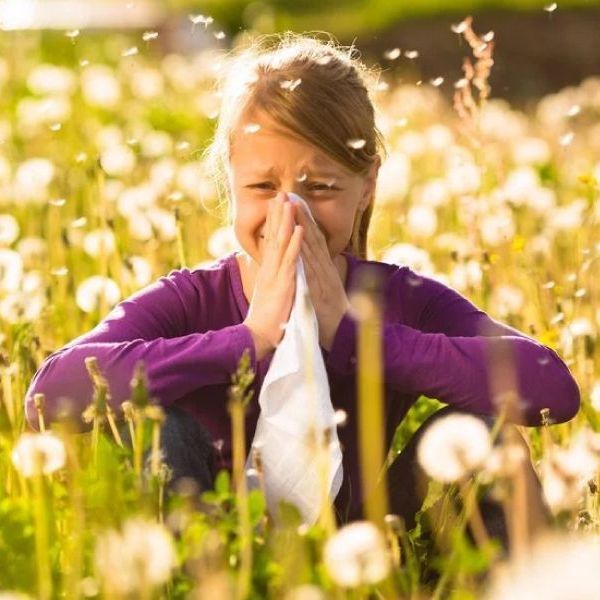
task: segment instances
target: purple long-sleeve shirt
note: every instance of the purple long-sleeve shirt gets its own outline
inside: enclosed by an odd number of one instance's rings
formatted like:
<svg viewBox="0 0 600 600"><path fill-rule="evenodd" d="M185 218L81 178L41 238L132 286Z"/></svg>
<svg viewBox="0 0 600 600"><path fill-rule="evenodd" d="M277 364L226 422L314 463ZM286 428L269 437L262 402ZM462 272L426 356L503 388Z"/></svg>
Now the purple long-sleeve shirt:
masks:
<svg viewBox="0 0 600 600"><path fill-rule="evenodd" d="M244 350L248 349L256 376L253 385L255 393L247 409L246 436L248 447L253 437L259 412L258 395L273 354L257 361L251 333L243 322L249 310L234 252L207 268L175 270L118 304L93 330L77 338L48 357L33 378L25 399L26 418L32 427L37 428L37 415L33 402L34 392L46 394L46 418L51 421L65 396L81 411L92 401L92 385L84 363L85 357L94 356L109 383L112 408L120 414L120 404L130 396L130 382L136 362L144 360L152 395L165 407L177 404L207 429L215 442L222 439L221 466L231 469L230 417L227 408L227 390ZM491 318L460 294L437 280L417 274L406 266L363 260L344 252L349 264L344 288L350 294L362 268L377 269L383 288L383 350L385 385L386 447L390 445L395 428L421 394L473 413L495 415L494 399L508 383L507 370L500 370L500 381L490 375L490 342L500 338L512 357L514 377L522 404L522 417L511 420L530 427L540 424L540 409L549 408L552 421L563 422L576 415L581 401L578 386L564 363L553 350ZM344 314L329 352L322 350L329 379L332 405L347 412L347 424L338 431L344 454L344 483L335 504L351 515L360 513L361 497L357 440L356 375L357 325L351 313Z"/></svg>

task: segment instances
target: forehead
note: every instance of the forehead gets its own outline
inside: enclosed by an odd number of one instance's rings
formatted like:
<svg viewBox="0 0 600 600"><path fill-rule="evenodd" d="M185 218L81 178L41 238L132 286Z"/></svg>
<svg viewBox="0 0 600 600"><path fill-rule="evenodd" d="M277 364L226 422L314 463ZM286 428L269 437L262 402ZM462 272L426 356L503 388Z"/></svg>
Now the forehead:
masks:
<svg viewBox="0 0 600 600"><path fill-rule="evenodd" d="M240 124L234 132L231 143L231 165L240 173L246 175L276 175L290 170L325 176L340 177L350 174L343 165L329 157L326 153L315 146L284 129L276 126L273 122L264 118L255 118L241 119Z"/></svg>

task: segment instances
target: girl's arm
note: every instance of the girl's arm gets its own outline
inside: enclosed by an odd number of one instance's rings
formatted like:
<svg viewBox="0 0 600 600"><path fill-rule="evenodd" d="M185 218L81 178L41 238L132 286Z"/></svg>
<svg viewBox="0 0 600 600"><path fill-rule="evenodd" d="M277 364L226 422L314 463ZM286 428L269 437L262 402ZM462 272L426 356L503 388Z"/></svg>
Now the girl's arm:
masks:
<svg viewBox="0 0 600 600"><path fill-rule="evenodd" d="M249 348L252 368L256 365L255 349L250 331L243 323L201 333L190 333L198 322L198 315L214 310L218 300L214 291L194 281L189 269L174 271L120 303L91 331L77 338L47 358L32 379L24 401L28 423L37 429L37 414L32 400L35 393L45 393L45 413L48 420L52 420L66 397L77 415L91 402L93 390L91 380L85 366L85 357L96 356L102 373L108 381L112 408L120 412L120 404L130 396L130 383L136 363L143 359L148 377L150 394L165 406L202 386L228 383L244 351Z"/></svg>
<svg viewBox="0 0 600 600"><path fill-rule="evenodd" d="M578 386L566 365L553 350L518 331L491 318L456 291L433 279L418 275L406 267L402 267L392 276L386 292L386 300L401 322L385 322L383 332L385 382L392 388L408 394L425 395L470 412L493 415L497 412L493 399L509 388L511 374L520 397L520 415L510 414L507 420L526 426L541 425L540 409L550 408L550 419L557 423L567 421L575 416L580 406L580 394ZM345 313L338 329L326 362L341 373L350 374L356 369L356 322L350 313ZM490 356L496 357L492 365Z"/></svg>

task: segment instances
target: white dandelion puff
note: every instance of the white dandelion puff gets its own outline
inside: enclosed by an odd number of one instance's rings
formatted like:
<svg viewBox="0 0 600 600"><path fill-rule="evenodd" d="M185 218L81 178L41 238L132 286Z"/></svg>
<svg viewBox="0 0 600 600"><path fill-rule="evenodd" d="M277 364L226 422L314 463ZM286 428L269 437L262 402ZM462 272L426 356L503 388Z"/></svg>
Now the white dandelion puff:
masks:
<svg viewBox="0 0 600 600"><path fill-rule="evenodd" d="M5 248L0 248L0 291L10 292L14 292L18 290L21 284L24 269L23 260L18 252Z"/></svg>
<svg viewBox="0 0 600 600"><path fill-rule="evenodd" d="M113 280L107 277L96 275L90 277L79 284L76 291L76 302L80 309L87 313L91 313L98 309L103 301L107 308L112 308L121 298L121 292L117 283Z"/></svg>
<svg viewBox="0 0 600 600"><path fill-rule="evenodd" d="M103 151L100 156L100 163L105 172L109 175L119 177L128 174L134 169L136 162L136 157L133 151L128 147L121 144L117 144Z"/></svg>
<svg viewBox="0 0 600 600"><path fill-rule="evenodd" d="M218 258L240 248L232 226L225 226L214 230L208 241L208 251L211 256Z"/></svg>
<svg viewBox="0 0 600 600"><path fill-rule="evenodd" d="M502 568L494 571L484 600L529 600L533 598L542 598L546 600L562 600L569 598L584 600L591 600L598 597L598 584L596 574L600 565L600 544L597 535L552 532L544 534L536 539L531 547L521 559L511 561Z"/></svg>
<svg viewBox="0 0 600 600"><path fill-rule="evenodd" d="M0 245L5 246L9 246L19 237L20 231L20 227L18 222L15 217L9 214L0 214Z"/></svg>
<svg viewBox="0 0 600 600"><path fill-rule="evenodd" d="M418 446L417 455L419 463L427 474L434 479L442 482L449 483L455 482L463 478L482 465L487 458L492 448L489 431L486 425L479 419L474 416L463 414L451 414L440 418L430 425L424 434Z"/></svg>
<svg viewBox="0 0 600 600"><path fill-rule="evenodd" d="M12 452L11 456L13 464L24 477L31 477L40 472L44 474L50 474L60 469L65 465L66 455L64 444L60 438L50 432L36 433L32 433L24 432L19 438Z"/></svg>
<svg viewBox="0 0 600 600"><path fill-rule="evenodd" d="M22 292L18 291L9 294L0 300L0 318L9 323L14 324L25 322L31 323L36 321L42 313L45 303L44 296L38 292L34 293L24 291Z"/></svg>
<svg viewBox="0 0 600 600"><path fill-rule="evenodd" d="M435 210L432 206L426 205L414 205L408 211L406 219L406 225L409 231L414 235L421 238L426 238L432 236L437 229L438 223L437 215Z"/></svg>
<svg viewBox="0 0 600 600"><path fill-rule="evenodd" d="M374 524L366 521L358 521L345 526L338 530L324 545L323 558L325 566L332 579L340 586L351 588L366 584L374 584L386 578L391 568L391 561L384 536Z"/></svg>
<svg viewBox="0 0 600 600"><path fill-rule="evenodd" d="M174 544L171 535L165 527L154 522L135 517L128 520L120 531L114 530L105 531L98 538L94 554L94 560L96 571L108 591L119 595L135 595L149 586L156 587L167 582L177 561Z"/></svg>
<svg viewBox="0 0 600 600"><path fill-rule="evenodd" d="M112 230L106 228L102 229L96 229L91 231L86 234L83 240L83 248L86 253L93 258L97 258L102 255L109 256L115 252L116 248L116 241L115 236Z"/></svg>

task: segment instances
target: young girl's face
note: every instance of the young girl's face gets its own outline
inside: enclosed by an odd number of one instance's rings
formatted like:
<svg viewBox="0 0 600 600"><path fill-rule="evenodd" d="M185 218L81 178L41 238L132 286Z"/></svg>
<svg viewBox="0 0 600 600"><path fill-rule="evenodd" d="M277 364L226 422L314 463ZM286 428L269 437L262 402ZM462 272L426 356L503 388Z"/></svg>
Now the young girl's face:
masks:
<svg viewBox="0 0 600 600"><path fill-rule="evenodd" d="M306 201L319 228L325 237L330 255L332 259L344 250L350 240L355 216L358 210L363 211L368 205L374 192L379 161L375 162L368 176L353 173L315 147L277 128L276 124L264 115L256 115L250 120L243 121L232 137L231 154L228 176L234 211L234 232L243 250L260 264L264 242L263 233L266 222L268 203L279 191L293 192L301 196Z"/></svg>

